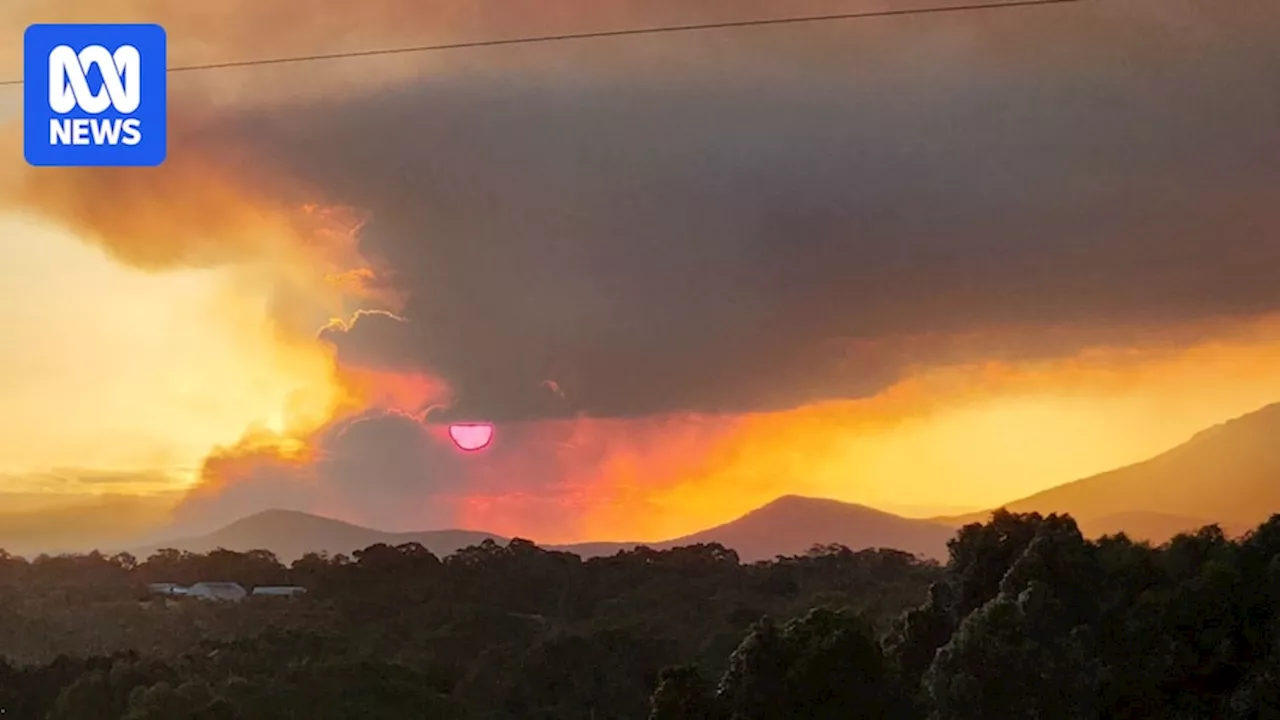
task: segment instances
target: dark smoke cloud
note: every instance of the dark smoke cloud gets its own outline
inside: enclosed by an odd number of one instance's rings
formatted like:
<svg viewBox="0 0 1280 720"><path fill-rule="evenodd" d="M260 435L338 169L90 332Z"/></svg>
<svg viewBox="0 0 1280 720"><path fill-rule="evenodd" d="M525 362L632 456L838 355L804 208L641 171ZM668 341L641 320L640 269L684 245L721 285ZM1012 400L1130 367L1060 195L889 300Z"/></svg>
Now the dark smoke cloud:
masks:
<svg viewBox="0 0 1280 720"><path fill-rule="evenodd" d="M788 407L817 399L873 394L915 363L1060 354L1118 339L1116 328L1151 328L1280 309L1280 286L1274 282L1280 224L1280 46L1258 40L1280 28L1275 6L1243 2L1236 16L1196 3L1134 3L1097 33L1093 23L1027 15L955 34L914 22L845 35L816 31L795 62L747 82L733 75L743 64L702 53L696 70L676 74L677 60L654 60L648 72L559 75L499 66L461 76L447 74L391 91L257 115L235 126L266 157L370 213L363 244L396 270L392 282L408 296L401 321L370 315L330 338L346 357L374 366L423 366L449 380L458 395L452 415L507 420L574 414L625 416L680 410L733 411ZM721 42L726 55L780 52L777 41ZM866 352L900 335L938 339L896 351ZM587 64L608 48L590 45L556 51Z"/></svg>
<svg viewBox="0 0 1280 720"><path fill-rule="evenodd" d="M519 527L539 529L542 536L563 536L572 520L523 507L524 499L535 497L552 504L581 503L592 489L593 475L573 473L598 467L612 452L631 447L618 430L631 430L633 440L665 432L672 424L621 428L579 420L505 424L498 429L498 442L478 453L464 453L453 446L443 426L424 422L422 416L394 411L374 411L330 426L312 440L312 453L304 460L282 458L268 447L261 454L240 448L209 458L204 469L204 482L176 507L171 524L187 535L208 532L268 507L315 513L390 530L439 529L465 524L469 502L517 503ZM701 442L714 435L720 426L710 425L694 439ZM688 422L673 425L688 431Z"/></svg>
<svg viewBox="0 0 1280 720"><path fill-rule="evenodd" d="M285 461L268 452L259 456L241 452L208 460L205 469L205 483L175 510L174 522L190 531L208 531L267 507L337 515L356 521L377 521L381 523L408 516L429 526L447 524L453 512L439 499L457 490L458 473L442 443L433 442L418 419L399 413L373 413L331 426L314 440L315 458L305 463Z"/></svg>
<svg viewBox="0 0 1280 720"><path fill-rule="evenodd" d="M343 365L398 372L420 369L420 355L419 344L413 336L414 328L406 319L387 311L362 311L357 312L349 322L335 321L320 330L319 339L337 348L337 361Z"/></svg>

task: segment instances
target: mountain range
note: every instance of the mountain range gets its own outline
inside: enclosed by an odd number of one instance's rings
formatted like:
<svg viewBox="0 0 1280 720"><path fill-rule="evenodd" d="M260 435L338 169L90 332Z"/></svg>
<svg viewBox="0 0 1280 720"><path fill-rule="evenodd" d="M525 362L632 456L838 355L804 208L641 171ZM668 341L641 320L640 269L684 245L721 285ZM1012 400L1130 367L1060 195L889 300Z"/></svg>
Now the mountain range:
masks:
<svg viewBox="0 0 1280 720"><path fill-rule="evenodd" d="M1013 512L1070 513L1089 537L1124 532L1134 538L1160 544L1179 532L1217 523L1230 534L1242 533L1280 510L1280 403L1200 432L1184 444L1148 460L1066 484L1003 505ZM911 519L859 505L825 499L785 496L730 522L691 535L643 545L659 549L716 541L735 550L745 562L802 553L817 544L841 544L854 549L889 547L936 559L946 558L946 541L964 524L986 520L991 511L930 519ZM454 530L387 532L295 511L269 510L242 519L213 533L131 549L135 555L145 556L162 547L190 551L270 549L287 562L308 552L349 553L377 543L396 545L415 541L440 556L489 539L502 543L509 539L482 531ZM549 547L588 557L609 555L642 543L596 542Z"/></svg>
<svg viewBox="0 0 1280 720"><path fill-rule="evenodd" d="M1123 531L1132 536L1160 543L1180 531L1216 523L1229 533L1242 533L1280 512L1280 404L1273 404L1253 413L1204 430L1185 443L1148 460L1066 484L1003 505L1012 512L1070 513L1087 534L1096 535ZM982 520L989 513L978 513L934 520L953 525Z"/></svg>
<svg viewBox="0 0 1280 720"><path fill-rule="evenodd" d="M785 496L726 524L683 537L660 542L596 542L545 547L572 552L583 557L607 556L642 544L657 549L717 542L735 550L743 561L769 560L777 555L803 554L816 543L835 543L857 548L889 547L940 559L946 554L945 542L954 533L951 527L930 521L908 519L862 506L824 499ZM485 532L450 530L391 533L295 511L270 510L247 517L211 534L139 548L130 552L143 557L163 547L195 552L206 552L220 548L239 551L263 548L271 550L286 562L309 552L348 553L379 543L391 545L416 542L440 556L491 539L504 544L509 539Z"/></svg>

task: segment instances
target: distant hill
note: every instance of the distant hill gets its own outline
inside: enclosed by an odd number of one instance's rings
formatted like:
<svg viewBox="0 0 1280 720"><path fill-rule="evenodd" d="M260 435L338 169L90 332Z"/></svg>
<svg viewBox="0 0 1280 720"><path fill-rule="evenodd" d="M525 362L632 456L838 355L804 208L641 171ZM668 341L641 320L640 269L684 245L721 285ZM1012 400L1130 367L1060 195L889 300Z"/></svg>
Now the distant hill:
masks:
<svg viewBox="0 0 1280 720"><path fill-rule="evenodd" d="M946 541L954 534L952 528L925 520L911 520L857 505L827 500L787 495L736 520L689 536L644 545L658 549L717 542L737 551L744 562L771 559L776 556L802 554L816 544L840 544L855 549L881 547L897 549L934 558L944 558ZM273 510L249 516L209 535L157 544L131 551L144 557L163 547L202 553L221 548L238 551L267 548L287 563L309 552L348 553L379 543L394 545L415 541L441 557L488 539L506 543L506 538L483 532L455 530L391 533L300 512ZM643 544L597 542L546 547L589 557L610 555Z"/></svg>
<svg viewBox="0 0 1280 720"><path fill-rule="evenodd" d="M791 496L784 496L731 522L654 546L658 548L716 542L735 550L744 561L768 560L778 555L801 555L816 544L841 544L856 550L879 547L896 549L937 559L946 558L946 541L954 535L953 528L927 520L909 519L863 506L834 500Z"/></svg>
<svg viewBox="0 0 1280 720"><path fill-rule="evenodd" d="M1280 510L1280 403L1201 432L1181 446L1146 461L1050 489L1004 506L1015 512L1070 513L1089 537L1123 531L1136 538L1162 542L1178 533L1216 522L1232 533L1244 532ZM659 549L714 541L736 550L745 562L803 553L816 544L841 544L851 548L888 547L939 559L946 557L945 543L961 523L985 521L989 512L929 520L910 519L858 505L787 495L726 524L679 538L644 544ZM503 543L506 539L490 533L460 530L390 533L298 512L274 510L253 515L206 536L151 545L134 551L143 556L163 546L203 553L221 547L232 550L270 549L287 562L309 552L349 553L374 544L418 542L439 556L490 538ZM639 544L598 542L554 547L588 557L612 554Z"/></svg>
<svg viewBox="0 0 1280 720"><path fill-rule="evenodd" d="M1090 538L1123 531L1135 538L1161 543L1176 534L1216 522L1233 535L1253 527L1280 510L1280 403L1198 433L1184 444L1146 461L1063 485L1005 504L1013 512L1070 513ZM686 536L645 545L659 549L716 541L736 551L745 562L803 553L816 544L840 544L852 548L887 547L935 558L945 558L945 544L960 524L985 521L990 511L935 519L911 519L857 505L830 500L785 496L726 524ZM131 551L144 556L164 546L203 553L220 547L232 550L270 549L286 562L312 551L347 554L377 543L398 544L415 541L441 556L490 538L503 543L507 539L487 532L456 530L392 533L298 512L273 510L247 517L209 535L146 545ZM84 508L65 510L58 518L0 514L0 546L13 552L36 547L84 547L102 541L79 537L69 530ZM589 557L614 554L639 543L595 542L564 546L547 546ZM95 537L132 531L137 521L121 507L119 526L97 527ZM49 528L57 528L57 537L46 536Z"/></svg>
<svg viewBox="0 0 1280 720"><path fill-rule="evenodd" d="M1112 532L1122 530L1135 537L1159 542L1180 531L1218 522L1225 531L1238 533L1257 525L1280 511L1280 404L1273 405L1198 433L1186 443L1146 461L1053 488L1003 506L1014 512L1070 513L1088 534L1101 530ZM936 520L954 525L984 520L990 514L986 512Z"/></svg>
<svg viewBox="0 0 1280 720"><path fill-rule="evenodd" d="M271 550L284 562L289 562L309 552L326 552L332 555L345 554L380 543L391 545L418 542L436 555L448 555L461 548L482 543L486 538L505 542L504 538L484 532L449 530L395 533L376 530L328 518L287 510L268 510L239 520L208 535L165 542L131 550L136 555L144 557L164 547L199 553L204 553L220 548L242 552L255 549Z"/></svg>
<svg viewBox="0 0 1280 720"><path fill-rule="evenodd" d="M1155 544L1162 544L1180 533L1192 532L1217 521L1208 519L1149 512L1134 511L1118 513L1100 518L1088 518L1077 522L1085 537L1096 538L1106 535L1114 535L1122 532L1134 539L1145 540ZM1228 523L1219 523L1227 534L1238 535L1253 526Z"/></svg>

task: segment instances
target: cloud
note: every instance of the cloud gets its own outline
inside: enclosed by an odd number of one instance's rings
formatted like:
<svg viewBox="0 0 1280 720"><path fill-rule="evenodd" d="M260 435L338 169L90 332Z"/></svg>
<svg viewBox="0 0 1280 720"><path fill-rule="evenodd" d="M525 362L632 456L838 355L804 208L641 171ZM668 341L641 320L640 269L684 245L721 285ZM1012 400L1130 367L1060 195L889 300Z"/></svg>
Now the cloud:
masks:
<svg viewBox="0 0 1280 720"><path fill-rule="evenodd" d="M1010 360L1078 350L1115 339L1117 327L1153 332L1223 316L1251 316L1277 308L1280 297L1268 269L1277 258L1275 212L1277 92L1273 84L1254 83L1261 60L1275 68L1280 52L1240 39L1257 34L1216 11L1184 41L1143 35L1150 3L1128 3L1098 37L1091 22L1064 23L1028 14L954 32L946 25L879 26L872 50L813 34L824 70L810 75L799 61L752 84L736 82L737 56L670 75L673 59L631 76L602 71L574 77L520 70L442 77L361 96L251 114L237 127L262 155L369 212L361 247L386 259L406 300L402 323L382 323L377 340L346 334L340 350L376 364L413 362L440 375L456 390L458 415L512 420L580 413L608 417L679 411L742 411L793 407L824 398L867 396L899 379L910 366L950 361L958 338L975 338L959 355ZM861 347L891 345L899 335L915 338L891 352L860 358ZM563 389L567 403L553 403L536 389L548 378ZM1090 56L1066 63L1054 49L1088 44ZM1246 10L1273 29L1280 14L1251 4ZM1191 4L1166 4L1169 24L1189 16ZM759 52L765 43L757 37L735 46L738 53ZM574 57L597 57L597 46Z"/></svg>
<svg viewBox="0 0 1280 720"><path fill-rule="evenodd" d="M214 13L179 0L13 0L0 7L0 27L16 37L33 22L156 22L168 30L170 65L181 66L433 44L801 15L817 15L849 11L845 0L793 0L781 12L776 0L705 0L694 5L680 0L612 0L606 4L583 0L475 0L465 3L437 0L367 0L359 4L286 0L265 4L251 0L225 0ZM437 73L458 73L485 66L493 57L528 57L521 48L498 48L475 53L439 53L373 57L321 65L281 65L223 72L184 74L172 84L175 97L186 103L200 102L205 114L216 114L238 105L268 105L380 86L393 86ZM666 48L645 38L635 43L608 43L612 62L661 56ZM16 52L0 56L0 72L7 78L21 75L21 55ZM864 9L906 6L903 1L864 3ZM564 57L534 51L552 63L559 63ZM698 40L716 40L718 35L703 33ZM912 5L929 6L930 0L913 0ZM567 72L575 72L572 63L559 65Z"/></svg>
<svg viewBox="0 0 1280 720"><path fill-rule="evenodd" d="M1076 356L1010 364L989 361L921 371L870 398L830 400L791 410L729 414L672 413L622 418L579 417L502 423L490 448L465 455L450 445L445 427L404 412L372 412L327 428L310 444L293 449L241 447L217 455L205 466L205 482L184 501L177 518L185 527L209 530L268 507L292 508L393 530L469 528L549 542L670 539L723 522L787 493L832 497L875 506L962 504L991 507L1048 487L1155 456L1212 424L1251 411L1280 394L1272 358L1280 344L1280 314L1241 332L1220 331L1227 341L1090 351Z"/></svg>
<svg viewBox="0 0 1280 720"><path fill-rule="evenodd" d="M363 311L356 312L350 320L334 319L319 331L318 338L336 348L339 363L379 370L406 371L421 367L415 350L417 345L411 335L415 329L402 317L387 311Z"/></svg>
<svg viewBox="0 0 1280 720"><path fill-rule="evenodd" d="M158 470L135 472L115 472L90 469L68 468L41 473L23 474L0 474L0 484L5 488L5 492L60 494L66 492L74 493L91 487L101 492L128 493L129 491L144 492L166 489L172 486L175 473Z"/></svg>
<svg viewBox="0 0 1280 720"><path fill-rule="evenodd" d="M562 448L555 440L557 433L544 427L502 428L506 447L465 456L453 446L444 427L424 424L422 416L396 411L374 411L336 422L311 439L304 452L294 458L272 443L256 446L252 440L213 454L204 467L204 483L177 507L173 521L187 528L212 529L269 506L331 515L392 529L412 530L447 527L461 517L466 496L520 491L551 493L560 480L555 463L549 461Z"/></svg>
<svg viewBox="0 0 1280 720"><path fill-rule="evenodd" d="M10 495L6 492L0 495L0 550L33 558L40 553L81 552L95 548L105 552L116 552L126 547L141 533L164 521L174 497L126 494L72 495L56 490L48 493Z"/></svg>
<svg viewBox="0 0 1280 720"><path fill-rule="evenodd" d="M28 172L14 202L73 223L127 262L149 267L237 262L292 268L270 276L270 293L295 334L359 307L394 307L397 316L366 316L321 333L348 364L440 378L453 391L454 405L435 419L630 416L676 411L730 412L795 407L818 399L874 395L916 366L992 357L1008 360L1074 351L1111 340L1117 327L1151 329L1273 310L1280 298L1266 270L1277 252L1265 239L1274 229L1276 89L1257 80L1280 60L1266 35L1280 17L1266 2L1245 2L1228 12L1195 2L1113 4L653 39L640 43L578 43L444 60L420 77L368 68L364 91L328 85L309 67L276 77L268 102L215 103L208 88L177 101L174 160L160 171ZM386 0L325 22L298 22L297 8L239 7L219 41L202 48L190 38L205 18L157 0L115 0L96 9L113 17L149 16L169 24L183 52L246 52L270 36L280 46L397 39L418 26L448 39L515 31L540 6L479 4L463 9ZM769 4L707 6L688 18L679 3L621 3L602 9L565 1L552 7L566 30L767 13ZM358 207L360 223L300 211L309 202ZM317 83L329 92L293 92Z"/></svg>
<svg viewBox="0 0 1280 720"><path fill-rule="evenodd" d="M211 455L203 471L204 482L177 505L171 521L186 534L207 532L265 508L281 508L321 514L396 531L459 527L495 529L551 541L590 535L605 516L641 512L654 490L679 483L683 471L700 467L703 452L722 440L740 423L737 419L688 416L619 420L583 418L503 424L493 445L477 453L464 453L453 446L443 425L424 422L423 416L394 411L372 411L328 426L294 456L267 437L262 445L251 440Z"/></svg>

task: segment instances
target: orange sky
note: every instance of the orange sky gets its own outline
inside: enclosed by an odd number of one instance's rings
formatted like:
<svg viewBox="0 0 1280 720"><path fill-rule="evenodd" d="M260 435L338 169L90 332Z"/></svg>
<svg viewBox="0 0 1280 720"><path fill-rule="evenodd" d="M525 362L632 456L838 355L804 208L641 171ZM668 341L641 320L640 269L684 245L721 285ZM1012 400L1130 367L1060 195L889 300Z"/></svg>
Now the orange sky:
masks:
<svg viewBox="0 0 1280 720"><path fill-rule="evenodd" d="M992 507L1046 488L1150 457L1183 442L1200 429L1251 411L1280 394L1274 359L1280 356L1280 318L1259 322L1229 339L1166 351L1097 351L1074 358L1038 363L930 369L867 400L830 402L786 412L720 418L673 417L644 421L581 421L580 432L615 433L608 458L573 469L587 476L579 525L566 527L562 519L549 515L543 524L524 507L529 497L474 497L466 515L467 525L564 541L586 538L651 539L677 536L735 517L785 493L833 497L919 517Z"/></svg>
<svg viewBox="0 0 1280 720"><path fill-rule="evenodd" d="M209 496L232 484L258 470L258 461L310 467L319 462L315 434L370 408L415 410L451 398L447 383L429 374L342 368L316 334L326 323L347 323L359 309L398 311L402 300L381 260L360 252L361 208L344 209L345 198L318 196L305 179L267 173L238 149L199 137L160 174L122 176L70 170L30 171L21 166L16 124L17 88L0 88L0 146L11 168L0 172L0 321L11 349L0 355L0 492L23 498L80 498L99 495L171 495L176 503L193 486ZM542 420L498 428L498 444L510 437L557 474L553 482L501 484L529 470L519 453L474 465L475 489L448 494L456 525L548 541L664 539L723 522L785 493L827 496L921 517L983 508L1148 457L1182 442L1200 429L1280 400L1280 317L1263 310L1205 321L1168 321L1117 332L1116 341L1044 359L950 365L921 356L904 378L866 398L826 401L784 411L717 415L675 411L646 417ZM251 81L212 75L177 94L175 143L199 135L198 108L211 114L278 103L284 95L340 93L360 75L351 68L315 84L268 90L268 74ZM164 8L178 33L177 58L255 51L254 28L231 19L184 12L169 4L117 0L94 11L120 19ZM385 3L345 39L337 21L309 26L288 41L296 46L391 44L406 39L404 3ZM410 491L398 512L379 517L319 488L307 506L356 521L408 530L421 516ZM479 12L438 18L437 35L482 34L506 26ZM33 3L0 15L0 30L11 36L39 12ZM975 335L1015 339L1036 329L1006 326L974 328ZM229 24L225 39L195 36L210 18ZM67 3L62 16L79 18L91 5ZM208 457L233 458L241 451L246 463L205 465ZM431 73L429 68L400 66L408 77Z"/></svg>

